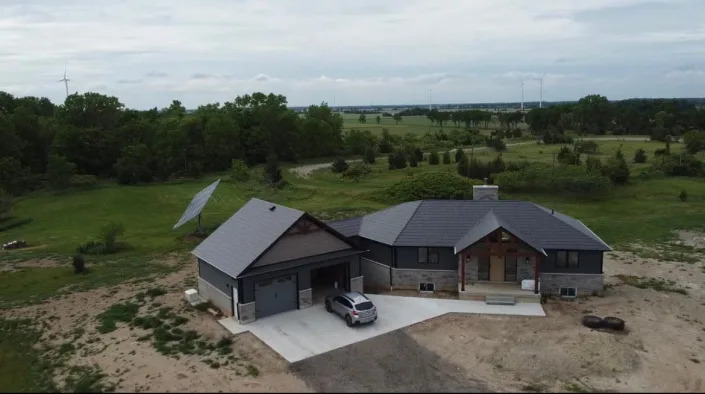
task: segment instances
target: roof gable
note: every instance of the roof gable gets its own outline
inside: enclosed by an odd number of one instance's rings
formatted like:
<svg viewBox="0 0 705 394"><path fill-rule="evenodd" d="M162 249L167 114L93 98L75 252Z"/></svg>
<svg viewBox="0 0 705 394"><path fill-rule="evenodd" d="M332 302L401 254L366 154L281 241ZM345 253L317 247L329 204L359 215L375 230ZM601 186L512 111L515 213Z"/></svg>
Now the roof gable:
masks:
<svg viewBox="0 0 705 394"><path fill-rule="evenodd" d="M493 210L489 210L481 220L470 228L470 229L454 246L454 252L456 254L477 242L492 232L499 229L504 229L518 238L536 250L546 255L546 252L527 235L529 234L524 234L506 221L496 215Z"/></svg>

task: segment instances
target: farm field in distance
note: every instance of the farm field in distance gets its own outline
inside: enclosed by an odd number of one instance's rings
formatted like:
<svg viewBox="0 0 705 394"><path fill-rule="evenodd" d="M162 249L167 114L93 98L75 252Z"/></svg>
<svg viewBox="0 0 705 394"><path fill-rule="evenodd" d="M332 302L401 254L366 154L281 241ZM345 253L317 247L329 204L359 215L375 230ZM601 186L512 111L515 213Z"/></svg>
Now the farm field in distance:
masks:
<svg viewBox="0 0 705 394"><path fill-rule="evenodd" d="M175 231L172 227L193 195L218 177L224 179L203 211L204 226L211 227L224 221L251 197L262 198L309 212L325 220L358 215L396 204L381 195L386 186L419 173L437 172L456 174L456 163L433 166L424 161L416 168L388 171L385 155L379 155L370 176L354 182L323 168L301 178L288 170L299 164L287 164L281 171L288 185L275 191L254 180L243 183L232 182L227 174L212 174L199 179L127 187L104 181L97 188L60 193L40 192L21 197L13 207L13 217L33 221L0 233L0 240L25 239L32 247L22 250L0 252L0 307L5 317L29 317L34 321L37 339L53 349L46 352L48 364L37 364L39 354L23 353L21 346L32 338L18 336L26 327L2 327L9 340L0 345L0 360L19 360L12 371L0 372L0 386L21 390L44 389L50 386L33 386L40 375L63 388L74 388L78 381L106 385L104 389L131 390L183 390L196 383L213 390L298 391L316 389L319 382L303 379L294 373L269 349L252 336L237 336L229 346L233 352L220 355L207 347L225 335L211 315L188 308L182 301L182 290L195 286L196 269L188 253L199 240L184 235L196 227L192 222ZM703 382L696 377L700 361L705 363L705 296L697 285L705 273L702 238L705 220L705 181L701 178L671 177L638 177L654 159L653 151L664 147L663 142L629 141L598 141L598 156L604 159L621 147L632 173L630 184L614 188L605 198L593 199L548 194L500 193L500 198L530 200L580 219L616 250L610 257L609 288L604 297L577 302L556 301L545 305L550 327L574 327L555 336L577 345L569 355L548 336L541 337L548 345L545 357L567 360L576 359L571 371L583 371L587 379L571 372L565 379L549 374L534 382L531 368L513 366L512 361L490 356L506 346L482 336L461 338L464 332L504 330L509 320L479 316L450 316L407 329L404 334L426 349L442 356L469 345L483 361L482 380L487 387L500 390L575 389L639 390L649 386L665 390L704 390ZM183 329L198 332L208 355L176 353L179 359L163 354L163 344L142 338L152 335L150 329L131 328L119 321L115 332L104 334L97 331L104 313L116 304L137 305L136 316L157 315L160 308L170 307L169 312L187 319ZM129 247L118 254L87 258L89 274L74 276L70 262L77 246L95 238L101 224L111 219L125 224L125 233L119 239ZM584 309L623 315L631 330L623 340L600 333L585 334L596 351L578 345L584 338L576 319ZM502 155L505 162L525 161L550 163L561 145L540 145L530 142L511 146ZM689 338L690 350L652 338L655 330L644 328L653 316L647 311L651 304L658 305L658 329ZM687 294L637 287L632 277L677 280ZM686 365L676 380L655 373L659 366L656 354ZM519 354L532 351L530 331L514 338L513 350ZM601 357L608 357L612 348L628 363L604 369ZM481 162L496 158L497 153L485 147L472 152ZM644 164L632 164L634 150L645 149L649 160ZM153 288L163 289L164 295L139 296ZM73 312L72 304L92 305L80 313ZM678 200L680 190L687 190L688 201ZM670 147L675 154L684 148L675 142ZM231 377L223 378L223 370L231 372ZM535 330L542 323L529 323ZM507 371L516 367L516 377ZM164 373L164 365L174 372Z"/></svg>

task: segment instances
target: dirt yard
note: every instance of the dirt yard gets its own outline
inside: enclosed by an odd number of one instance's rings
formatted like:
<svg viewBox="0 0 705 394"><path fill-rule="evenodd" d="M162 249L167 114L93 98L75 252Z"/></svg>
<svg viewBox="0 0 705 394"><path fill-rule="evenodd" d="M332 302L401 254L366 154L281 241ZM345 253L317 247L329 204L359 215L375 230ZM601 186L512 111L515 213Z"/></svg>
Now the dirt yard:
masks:
<svg viewBox="0 0 705 394"><path fill-rule="evenodd" d="M140 391L163 392L213 392L224 391L291 392L311 391L306 384L291 373L287 362L251 334L247 333L232 338L232 353L227 357L221 357L219 368L213 368L211 364L204 362L208 357L182 354L166 356L157 351L150 341L137 340L148 331L119 322L116 331L102 334L97 331L97 316L113 304L130 301L137 294L149 288L159 287L166 290L166 294L156 296L140 308L140 314L153 313L159 308L171 307L174 312L188 320L180 329L197 331L204 341L215 341L229 335L209 313L197 311L183 300L182 290L193 286L196 269L192 261L187 267L175 273L147 282L127 284L71 294L36 305L4 311L7 317L31 317L43 322L43 342L56 346L60 346L78 336L72 343L76 350L67 362L67 367L97 365L107 376L103 379L106 384L115 384L115 391L130 392ZM65 373L59 372L55 379L61 388Z"/></svg>
<svg viewBox="0 0 705 394"><path fill-rule="evenodd" d="M594 390L667 392L672 391L704 391L705 387L705 271L703 263L678 263L639 258L629 253L613 252L606 257L604 265L608 287L604 296L575 301L550 300L545 306L547 318L531 318L448 315L406 329L408 334L426 348L475 376L493 391L590 391ZM623 334L588 329L579 323L583 314L620 317L627 321L627 329ZM626 285L617 275L672 280L687 291L686 295Z"/></svg>

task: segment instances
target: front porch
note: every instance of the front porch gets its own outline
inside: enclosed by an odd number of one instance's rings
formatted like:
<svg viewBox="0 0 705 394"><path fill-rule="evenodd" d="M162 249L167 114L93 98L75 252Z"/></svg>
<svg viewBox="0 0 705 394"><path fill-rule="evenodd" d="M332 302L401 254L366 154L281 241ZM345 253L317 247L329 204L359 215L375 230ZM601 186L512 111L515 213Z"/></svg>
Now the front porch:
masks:
<svg viewBox="0 0 705 394"><path fill-rule="evenodd" d="M521 290L521 284L516 283L486 282L476 282L472 284L465 284L463 291L462 283L458 283L458 298L461 299L481 301L487 301L487 297L508 297L512 298L517 302L540 302L541 297L541 293L536 293L532 290Z"/></svg>

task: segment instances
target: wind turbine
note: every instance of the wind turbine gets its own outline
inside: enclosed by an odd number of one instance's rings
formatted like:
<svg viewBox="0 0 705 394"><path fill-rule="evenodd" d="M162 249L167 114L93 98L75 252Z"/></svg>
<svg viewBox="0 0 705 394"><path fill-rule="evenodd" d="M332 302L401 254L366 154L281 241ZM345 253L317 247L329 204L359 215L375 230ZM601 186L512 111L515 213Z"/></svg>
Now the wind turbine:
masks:
<svg viewBox="0 0 705 394"><path fill-rule="evenodd" d="M524 109L524 81L522 81L521 84L521 111L525 110Z"/></svg>
<svg viewBox="0 0 705 394"><path fill-rule="evenodd" d="M543 77L539 78L533 78L536 80L540 81L540 107L538 108L542 108L542 102L543 84Z"/></svg>
<svg viewBox="0 0 705 394"><path fill-rule="evenodd" d="M66 93L66 97L68 97L69 96L68 83L71 80L67 78L66 66L65 65L65 70L63 78L58 81L60 82L64 82L65 86Z"/></svg>
<svg viewBox="0 0 705 394"><path fill-rule="evenodd" d="M432 89L433 88L429 89L429 110L432 110Z"/></svg>

